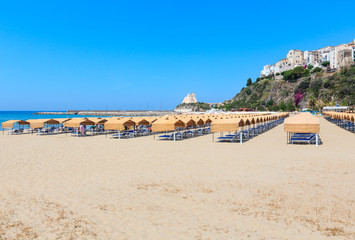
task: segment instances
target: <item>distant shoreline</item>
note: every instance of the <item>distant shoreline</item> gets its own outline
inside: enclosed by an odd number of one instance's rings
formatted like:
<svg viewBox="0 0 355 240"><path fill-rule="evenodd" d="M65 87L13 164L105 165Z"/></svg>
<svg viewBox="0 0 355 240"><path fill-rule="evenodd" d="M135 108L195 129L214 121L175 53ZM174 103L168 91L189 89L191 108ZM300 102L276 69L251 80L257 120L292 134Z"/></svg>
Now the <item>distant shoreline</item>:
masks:
<svg viewBox="0 0 355 240"><path fill-rule="evenodd" d="M61 112L37 112L33 114L38 115L87 115L106 116L157 116L170 115L174 113L173 111L165 110L67 110L69 111Z"/></svg>

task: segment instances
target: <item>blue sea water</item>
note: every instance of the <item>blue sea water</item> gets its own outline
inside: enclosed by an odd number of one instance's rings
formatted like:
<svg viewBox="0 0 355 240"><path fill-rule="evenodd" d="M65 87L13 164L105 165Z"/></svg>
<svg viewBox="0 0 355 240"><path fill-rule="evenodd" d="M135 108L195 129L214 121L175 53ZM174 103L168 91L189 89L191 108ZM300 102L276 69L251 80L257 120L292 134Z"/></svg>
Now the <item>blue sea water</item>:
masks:
<svg viewBox="0 0 355 240"><path fill-rule="evenodd" d="M60 118L74 118L93 117L106 117L104 116L82 115L69 115L71 114L65 115L54 115L56 114L50 115L35 115L36 112L39 112L37 111L0 111L0 130L2 130L1 123L10 120L20 120L37 119L41 119Z"/></svg>

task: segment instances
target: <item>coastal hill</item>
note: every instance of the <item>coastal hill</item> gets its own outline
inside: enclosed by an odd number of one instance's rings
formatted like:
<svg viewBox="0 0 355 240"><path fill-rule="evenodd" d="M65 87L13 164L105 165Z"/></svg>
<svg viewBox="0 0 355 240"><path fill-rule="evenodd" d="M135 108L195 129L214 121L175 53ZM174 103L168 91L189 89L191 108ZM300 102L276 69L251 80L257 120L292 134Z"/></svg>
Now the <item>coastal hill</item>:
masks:
<svg viewBox="0 0 355 240"><path fill-rule="evenodd" d="M355 102L355 65L345 67L335 72L329 72L329 68L323 67L314 68L310 65L306 68L300 66L293 69L274 76L268 76L257 78L254 83L250 78L247 81L247 86L242 89L238 94L230 100L225 101L220 107L226 110L233 110L241 108L252 108L256 110L291 111L297 108L307 108L315 110L319 110L326 105L334 106L335 105L353 105ZM327 65L327 62L322 65Z"/></svg>
<svg viewBox="0 0 355 240"><path fill-rule="evenodd" d="M313 110L318 110L327 105L331 106L340 105L354 105L355 101L355 39L354 41L336 46L329 46L310 51L290 50L285 58L280 60L272 65L266 65L261 72L260 77L253 82L251 78L248 79L245 87L233 98L217 104L198 102L188 102L184 100L183 104L178 105L175 111L204 111L213 108L223 109L227 111L245 109L262 111L266 110L273 111L291 111L298 109L307 108Z"/></svg>
<svg viewBox="0 0 355 240"><path fill-rule="evenodd" d="M320 110L323 106L348 105L354 105L355 101L355 64L350 66L346 66L338 70L328 69L329 62L325 62L319 67L313 67L311 64L306 67L299 66L279 74L259 77L254 82L249 78L244 88L231 99L217 104L198 102L182 103L178 105L175 111L185 112L190 111L205 111L214 108L229 111L237 110L241 108L250 108L259 111L293 111L297 109L307 108L313 110Z"/></svg>

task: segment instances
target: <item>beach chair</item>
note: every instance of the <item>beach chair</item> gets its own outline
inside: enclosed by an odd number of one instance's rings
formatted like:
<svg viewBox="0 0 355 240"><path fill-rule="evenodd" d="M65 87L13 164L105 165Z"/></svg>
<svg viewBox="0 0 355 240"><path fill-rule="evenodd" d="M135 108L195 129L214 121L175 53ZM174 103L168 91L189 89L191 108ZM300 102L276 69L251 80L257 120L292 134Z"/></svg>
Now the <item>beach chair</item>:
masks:
<svg viewBox="0 0 355 240"><path fill-rule="evenodd" d="M200 136L204 134L204 133L203 129L199 129L194 133L199 136Z"/></svg>
<svg viewBox="0 0 355 240"><path fill-rule="evenodd" d="M188 131L183 132L183 138L190 138L194 136L194 132L190 130Z"/></svg>
<svg viewBox="0 0 355 240"><path fill-rule="evenodd" d="M169 134L161 135L159 137L160 140L174 140L174 133ZM175 133L175 140L182 140L183 138L183 134L181 133Z"/></svg>
<svg viewBox="0 0 355 240"><path fill-rule="evenodd" d="M239 133L236 132L235 134L229 134L222 137L219 137L217 138L218 142L235 142L239 141L240 137Z"/></svg>
<svg viewBox="0 0 355 240"><path fill-rule="evenodd" d="M210 127L203 129L203 133L206 134L210 134L211 132L211 131Z"/></svg>
<svg viewBox="0 0 355 240"><path fill-rule="evenodd" d="M316 134L310 133L297 133L293 134L290 140L291 145L292 144L297 143L306 143L310 144L315 143L315 140Z"/></svg>
<svg viewBox="0 0 355 240"><path fill-rule="evenodd" d="M122 132L118 132L118 133L112 135L111 137L114 138L120 138L118 139L125 138L129 138L131 136L130 133L131 132L123 131Z"/></svg>

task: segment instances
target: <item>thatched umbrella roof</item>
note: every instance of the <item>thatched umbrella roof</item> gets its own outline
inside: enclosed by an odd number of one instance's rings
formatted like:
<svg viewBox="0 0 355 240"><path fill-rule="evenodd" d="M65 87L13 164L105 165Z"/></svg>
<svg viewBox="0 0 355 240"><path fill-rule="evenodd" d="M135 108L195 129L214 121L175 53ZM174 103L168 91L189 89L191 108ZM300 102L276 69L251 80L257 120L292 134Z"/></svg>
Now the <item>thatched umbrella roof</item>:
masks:
<svg viewBox="0 0 355 240"><path fill-rule="evenodd" d="M67 121L64 123L65 127L72 127L77 128L81 126L79 125L94 125L96 124L92 121L86 118L72 118L72 119Z"/></svg>
<svg viewBox="0 0 355 240"><path fill-rule="evenodd" d="M234 131L238 131L239 127L245 126L244 125L244 120L240 118L231 118L227 119L220 119L214 120L211 124L211 131L214 132L223 132Z"/></svg>
<svg viewBox="0 0 355 240"><path fill-rule="evenodd" d="M57 119L53 119L56 120L60 123L58 124L63 124L65 122L70 120L72 118L59 118Z"/></svg>
<svg viewBox="0 0 355 240"><path fill-rule="evenodd" d="M320 131L320 126L319 119L311 114L307 112L305 112L294 116L286 118L284 122L284 132L303 133L319 133Z"/></svg>
<svg viewBox="0 0 355 240"><path fill-rule="evenodd" d="M13 128L13 125L17 123L19 125L29 125L30 123L26 121L22 120L9 120L7 121L2 123L2 128Z"/></svg>
<svg viewBox="0 0 355 240"><path fill-rule="evenodd" d="M186 126L185 122L181 120L174 117L164 117L166 118L161 118L156 121L152 124L152 131L155 132L171 131L175 130L178 127L184 127Z"/></svg>
<svg viewBox="0 0 355 240"><path fill-rule="evenodd" d="M43 128L45 124L60 124L60 122L54 119L30 119L26 121L30 123L30 127L33 129L38 128Z"/></svg>
<svg viewBox="0 0 355 240"><path fill-rule="evenodd" d="M98 124L104 124L107 120L108 119L102 118L96 117L98 118L92 117L94 118L86 118L89 120L93 122L97 125Z"/></svg>

